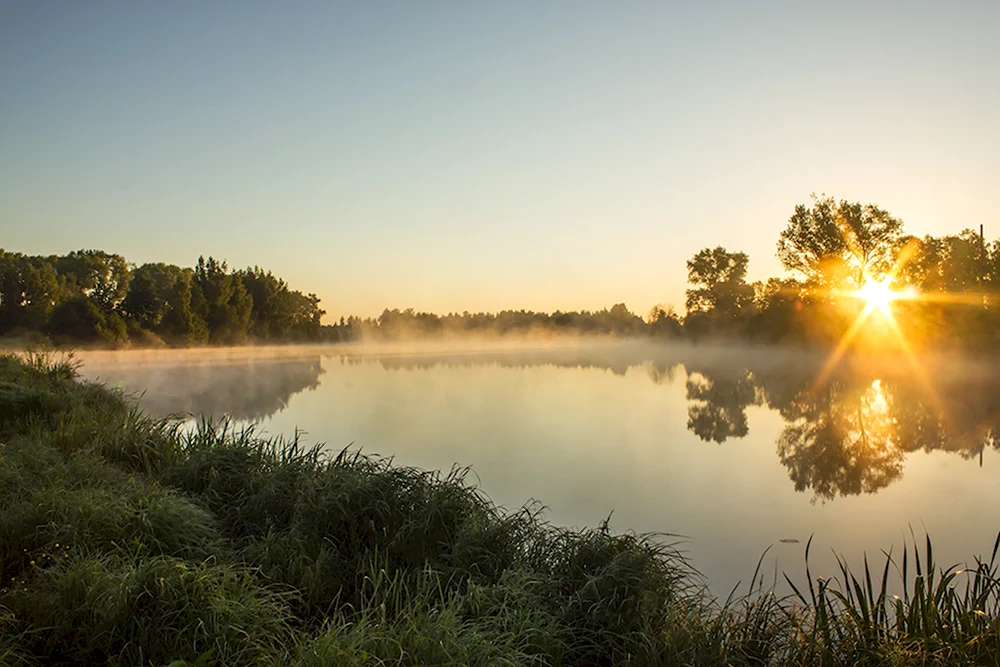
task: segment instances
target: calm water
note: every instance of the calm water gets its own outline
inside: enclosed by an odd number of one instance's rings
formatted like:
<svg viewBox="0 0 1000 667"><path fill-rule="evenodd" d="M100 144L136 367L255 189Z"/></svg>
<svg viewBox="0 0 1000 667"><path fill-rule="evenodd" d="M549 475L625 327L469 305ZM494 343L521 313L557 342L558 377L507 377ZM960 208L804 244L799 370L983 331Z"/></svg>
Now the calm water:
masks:
<svg viewBox="0 0 1000 667"><path fill-rule="evenodd" d="M534 498L544 503L553 524L595 527L613 511L612 528L680 534L684 549L720 595L751 576L758 558L771 545L765 566L801 579L804 542L814 534L813 569L833 574L832 548L854 560L900 546L912 527L920 539L925 530L934 538L937 559L958 562L989 551L1000 525L1000 460L995 439L1000 412L1000 376L992 366L967 362L911 365L906 358L859 359L822 374L823 359L805 353L683 348L631 344L453 353L444 349L363 351L340 348L240 349L215 352L84 354L83 375L142 393L141 405L154 414L213 414L254 422L270 434L290 434L297 428L335 451L347 446L395 458L398 463L434 469L471 465L484 491L499 504L515 508Z"/></svg>

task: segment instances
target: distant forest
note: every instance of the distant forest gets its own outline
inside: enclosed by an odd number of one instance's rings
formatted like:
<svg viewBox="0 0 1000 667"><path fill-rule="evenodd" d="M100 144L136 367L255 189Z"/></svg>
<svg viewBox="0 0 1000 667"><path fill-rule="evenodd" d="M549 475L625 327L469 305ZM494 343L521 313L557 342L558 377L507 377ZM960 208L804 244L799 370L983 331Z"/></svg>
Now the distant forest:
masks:
<svg viewBox="0 0 1000 667"><path fill-rule="evenodd" d="M829 345L848 339L852 345L991 348L1000 340L1000 241L989 242L971 228L952 236L919 238L906 234L901 221L876 205L814 196L810 205L797 205L777 243L777 253L787 277L747 282L748 254L719 247L702 249L687 262L688 284L683 315L670 305L656 305L644 319L620 303L604 310L544 313L525 310L441 315L411 310L387 309L377 318L343 317L332 325L323 325L319 297L290 289L285 281L257 267L234 271L214 258L200 258L193 269L159 263L132 265L122 256L97 250L81 250L61 256L30 256L0 250L0 336L66 345L151 346L233 345L254 342L341 342L363 340L389 341L467 335L587 335L666 338L698 342L713 339ZM892 299L878 308L857 294L875 283Z"/></svg>

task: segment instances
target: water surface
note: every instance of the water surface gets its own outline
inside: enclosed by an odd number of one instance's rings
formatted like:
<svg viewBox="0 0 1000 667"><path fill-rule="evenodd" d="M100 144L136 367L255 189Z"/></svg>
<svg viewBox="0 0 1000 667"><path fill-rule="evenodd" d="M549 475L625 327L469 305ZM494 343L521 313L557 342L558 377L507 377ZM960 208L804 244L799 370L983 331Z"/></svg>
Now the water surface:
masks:
<svg viewBox="0 0 1000 667"><path fill-rule="evenodd" d="M852 559L900 548L911 530L934 537L937 559L958 562L989 550L1000 526L995 508L1000 496L1000 458L997 454L1000 387L992 364L940 359L933 362L890 357L848 360L825 372L820 355L793 351L689 348L635 343L476 351L336 348L237 349L213 351L90 353L83 356L83 375L141 394L141 405L155 415L227 415L275 435L304 431L306 440L393 457L398 463L434 469L471 465L480 486L495 502L514 509L533 499L543 502L553 524L594 527L610 515L613 529L681 535L678 539L718 595L749 579L760 555L771 546L764 563L770 578L782 570L800 580L804 543L814 534L814 570L833 574L832 548Z"/></svg>

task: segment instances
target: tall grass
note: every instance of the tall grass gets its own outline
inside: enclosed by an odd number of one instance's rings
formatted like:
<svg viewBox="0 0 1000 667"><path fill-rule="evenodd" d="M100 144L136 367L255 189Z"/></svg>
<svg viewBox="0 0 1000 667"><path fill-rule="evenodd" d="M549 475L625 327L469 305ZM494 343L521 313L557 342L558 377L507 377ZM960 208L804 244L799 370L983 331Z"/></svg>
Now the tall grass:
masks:
<svg viewBox="0 0 1000 667"><path fill-rule="evenodd" d="M0 664L227 665L818 665L1000 664L999 538L991 555L965 570L937 565L929 537L856 572L844 559L830 578L813 577L806 545L805 585L765 580L758 563L746 590L719 601L666 536L613 532L606 523L592 530L565 530L547 524L538 505L504 512L470 483L467 468L438 474L346 450L330 455L297 439L266 438L229 422L202 422L190 429L146 417L121 393L76 381L72 361L0 356Z"/></svg>
<svg viewBox="0 0 1000 667"><path fill-rule="evenodd" d="M292 642L286 594L260 585L253 573L234 565L209 561L196 562L168 557L88 556L83 556L43 569L25 588L16 588L6 596L10 608L36 630L29 634L30 648L47 664L165 664L180 655L194 658L210 650L224 664L255 664L282 656Z"/></svg>
<svg viewBox="0 0 1000 667"><path fill-rule="evenodd" d="M999 533L989 559L975 558L973 567L964 570L954 565L944 568L935 568L933 545L929 536L924 537L923 554L915 536L912 545L904 545L901 558L884 552L881 568L873 573L866 556L861 572L853 572L844 558L838 558L839 577L834 579L813 578L808 567L809 542L806 548L807 591L805 595L786 577L801 608L807 611L798 627L803 639L800 647L811 660L829 653L849 658L850 664L906 664L911 660L941 664L1000 664L1000 582L997 559L1000 542ZM889 594L895 574L902 595Z"/></svg>

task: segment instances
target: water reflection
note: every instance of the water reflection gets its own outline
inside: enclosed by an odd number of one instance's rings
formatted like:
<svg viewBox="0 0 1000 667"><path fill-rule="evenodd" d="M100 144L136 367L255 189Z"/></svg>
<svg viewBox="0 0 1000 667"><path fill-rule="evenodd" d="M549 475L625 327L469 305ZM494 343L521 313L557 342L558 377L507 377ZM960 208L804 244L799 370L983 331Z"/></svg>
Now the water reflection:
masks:
<svg viewBox="0 0 1000 667"><path fill-rule="evenodd" d="M784 422L774 443L777 455L796 491L811 495L813 502L877 492L902 477L907 456L919 450L951 452L967 459L980 459L985 448L1000 449L1000 385L992 369L940 371L933 387L925 386L893 361L846 363L816 386L823 358L813 355L733 350L665 349L636 346L601 349L572 348L485 354L353 355L329 350L281 356L251 354L225 359L168 358L158 363L88 360L83 368L87 376L143 393L142 406L153 415L227 415L242 421L262 421L285 409L294 395L318 387L325 363L337 378L336 366L369 367L391 372L431 372L438 367L467 367L513 369L547 366L559 369L600 370L620 377L637 371L654 384L667 386L683 380L687 407L687 430L704 442L725 443L750 436L749 408L765 409L779 415ZM509 414L504 417L518 421L525 415ZM458 414L455 429L461 428Z"/></svg>
<svg viewBox="0 0 1000 667"><path fill-rule="evenodd" d="M760 401L752 375L747 369L707 369L692 365L688 370L688 378L686 382L686 395L689 402L687 428L705 442L712 441L720 444L731 438L744 438L749 432L746 408L751 405L758 405Z"/></svg>
<svg viewBox="0 0 1000 667"><path fill-rule="evenodd" d="M791 367L716 371L700 370L688 380L689 429L703 439L719 442L748 435L745 410L748 405L762 405L779 413L786 423L776 441L778 455L797 491L812 493L814 501L877 492L902 476L905 458L910 452L939 450L956 453L965 458L981 458L984 448L1000 448L997 426L1000 415L1000 384L983 374L964 377L957 373L946 374L934 387L926 386L906 372L857 364L840 370L818 386L813 384L819 367L814 363Z"/></svg>
<svg viewBox="0 0 1000 667"><path fill-rule="evenodd" d="M812 490L815 498L830 499L838 495L852 495L877 492L902 474L904 453L895 436L894 421L880 379L867 386L836 382L830 383L817 390L803 392L780 411L787 422L778 439L777 448L779 459L788 470L797 491Z"/></svg>
<svg viewBox="0 0 1000 667"><path fill-rule="evenodd" d="M669 384L684 376L687 405L687 429L702 441L720 443L745 438L751 433L747 410L757 405L778 413L785 423L775 443L777 456L797 491L811 494L813 501L827 502L837 497L876 493L902 476L906 455L919 450L953 452L967 459L980 458L985 447L1000 449L997 425L1000 414L1000 385L989 372L971 373L953 367L942 373L935 388L923 385L896 360L855 360L828 374L821 385L814 384L825 361L820 355L800 354L777 358L773 353L675 350L636 356L626 349L611 357L578 352L517 354L498 356L462 355L379 358L376 363L388 370L427 370L439 366L469 366L490 364L507 369L541 365L581 369L600 368L622 376L631 368L645 366L646 375L656 384ZM371 363L361 357L345 359L344 363Z"/></svg>
<svg viewBox="0 0 1000 667"><path fill-rule="evenodd" d="M228 416L240 421L259 422L286 408L291 398L300 392L318 387L323 370L320 354L303 357L246 357L222 360L184 359L167 363L105 363L85 360L83 370L85 376L137 394L142 408L148 413L158 417L175 416Z"/></svg>

